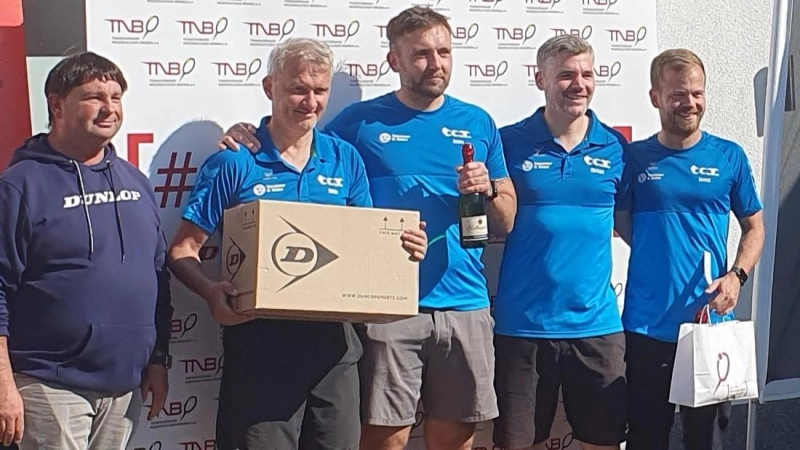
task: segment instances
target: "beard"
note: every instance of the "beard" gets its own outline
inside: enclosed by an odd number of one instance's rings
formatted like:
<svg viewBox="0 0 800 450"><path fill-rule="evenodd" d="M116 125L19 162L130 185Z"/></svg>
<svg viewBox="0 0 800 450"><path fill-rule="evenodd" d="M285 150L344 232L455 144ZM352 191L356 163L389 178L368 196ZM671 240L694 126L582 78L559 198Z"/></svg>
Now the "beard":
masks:
<svg viewBox="0 0 800 450"><path fill-rule="evenodd" d="M423 97L433 99L443 95L449 85L450 77L446 75L442 75L443 82L438 85L431 85L426 83L427 80L431 78L430 76L411 81L408 86L411 91Z"/></svg>
<svg viewBox="0 0 800 450"><path fill-rule="evenodd" d="M665 113L661 113L662 128L671 134L683 137L687 137L698 131L704 112L699 110L692 110L688 111L682 110L676 110L676 111ZM690 120L685 119L681 114L687 112L694 113L694 115L690 117Z"/></svg>

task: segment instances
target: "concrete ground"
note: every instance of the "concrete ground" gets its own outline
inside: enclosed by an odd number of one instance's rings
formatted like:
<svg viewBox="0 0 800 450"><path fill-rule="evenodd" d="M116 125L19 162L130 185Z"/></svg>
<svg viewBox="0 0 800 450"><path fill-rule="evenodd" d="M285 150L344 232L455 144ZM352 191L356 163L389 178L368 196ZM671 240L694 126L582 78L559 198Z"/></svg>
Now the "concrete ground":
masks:
<svg viewBox="0 0 800 450"><path fill-rule="evenodd" d="M757 420L756 445L755 450L800 450L800 399L773 402L757 405ZM732 407L730 424L727 430L718 437L714 450L745 450L747 435L747 405L737 405ZM672 432L670 450L685 450L681 442L682 434L682 428L678 414Z"/></svg>

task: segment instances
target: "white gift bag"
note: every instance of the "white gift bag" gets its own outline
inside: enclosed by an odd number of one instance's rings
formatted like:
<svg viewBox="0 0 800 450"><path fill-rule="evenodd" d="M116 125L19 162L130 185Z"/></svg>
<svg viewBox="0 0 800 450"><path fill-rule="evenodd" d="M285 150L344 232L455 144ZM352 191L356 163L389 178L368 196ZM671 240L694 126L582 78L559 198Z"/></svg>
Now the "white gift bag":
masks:
<svg viewBox="0 0 800 450"><path fill-rule="evenodd" d="M729 320L718 324L703 324L687 323L681 325L671 383L669 401L674 404L695 407L710 405L736 399L752 399L758 397L754 328L752 321Z"/></svg>

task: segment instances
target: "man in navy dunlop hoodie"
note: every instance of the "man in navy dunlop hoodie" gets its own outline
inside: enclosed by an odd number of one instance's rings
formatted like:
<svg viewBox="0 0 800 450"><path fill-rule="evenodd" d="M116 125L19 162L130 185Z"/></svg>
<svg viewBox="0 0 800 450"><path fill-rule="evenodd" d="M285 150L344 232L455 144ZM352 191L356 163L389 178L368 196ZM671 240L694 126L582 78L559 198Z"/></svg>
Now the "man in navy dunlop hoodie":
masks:
<svg viewBox="0 0 800 450"><path fill-rule="evenodd" d="M92 53L81 53L62 60L49 74L45 85L52 132L31 137L17 150L8 169L0 175L0 299L0 441L4 446L16 441L21 449L124 449L141 410L141 400L151 392L153 399L148 418L157 415L166 399L169 333L172 311L165 260L166 243L161 229L157 206L148 179L132 165L118 158L110 142L122 124L121 98L127 86L121 71L111 61ZM141 386L141 397L133 391Z"/></svg>

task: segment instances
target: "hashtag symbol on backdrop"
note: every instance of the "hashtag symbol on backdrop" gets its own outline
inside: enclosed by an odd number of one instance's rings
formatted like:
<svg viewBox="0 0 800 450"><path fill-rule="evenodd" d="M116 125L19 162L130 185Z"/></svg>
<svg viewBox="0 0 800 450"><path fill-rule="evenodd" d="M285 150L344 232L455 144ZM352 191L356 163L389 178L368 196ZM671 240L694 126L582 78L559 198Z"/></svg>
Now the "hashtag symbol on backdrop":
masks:
<svg viewBox="0 0 800 450"><path fill-rule="evenodd" d="M182 168L177 166L177 152L172 152L170 158L169 166L165 168L159 168L156 172L160 175L165 175L165 180L164 185L155 187L154 191L161 194L161 200L160 207L166 209L170 194L176 193L174 207L176 208L180 207L185 192L191 192L193 185L187 185L187 176L197 172L197 167L190 167L192 152L185 152ZM177 184L173 184L173 177L179 175L179 180Z"/></svg>

